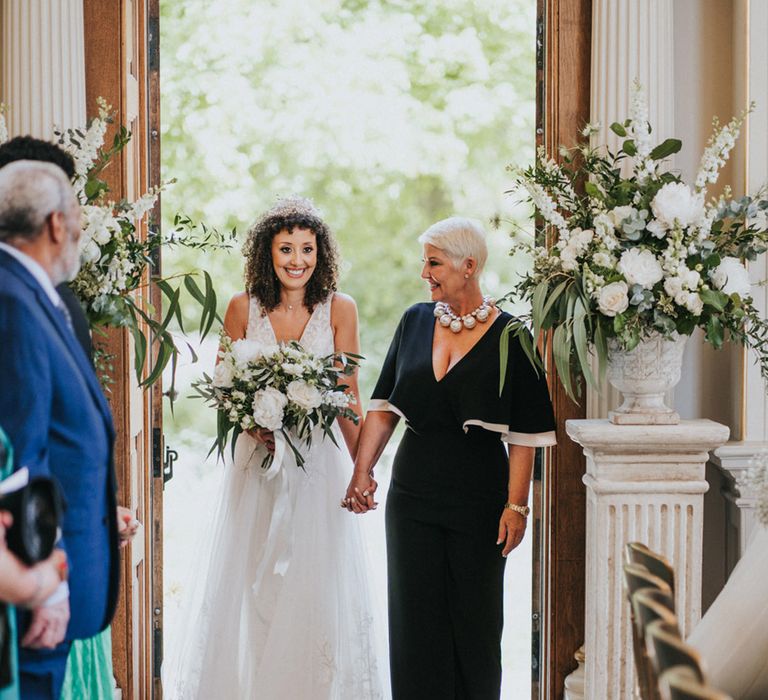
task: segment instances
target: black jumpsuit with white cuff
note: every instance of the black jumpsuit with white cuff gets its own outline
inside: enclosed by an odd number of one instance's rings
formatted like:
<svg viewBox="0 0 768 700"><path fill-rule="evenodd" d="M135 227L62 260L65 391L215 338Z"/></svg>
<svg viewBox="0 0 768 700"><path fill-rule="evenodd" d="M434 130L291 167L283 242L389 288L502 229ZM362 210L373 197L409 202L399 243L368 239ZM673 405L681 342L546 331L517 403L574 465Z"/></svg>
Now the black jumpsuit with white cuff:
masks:
<svg viewBox="0 0 768 700"><path fill-rule="evenodd" d="M545 378L533 368L516 339L510 337L505 386L500 395L500 337L511 316L502 312L483 336L439 382L434 375L432 356L435 322L433 302L412 306L401 319L373 394L369 410L390 410L404 417L408 426L396 454L386 508L388 565L390 658L393 700L497 699L500 695L504 559L497 541L499 520L507 498L509 466L506 442L532 446L554 445L554 418Z"/></svg>

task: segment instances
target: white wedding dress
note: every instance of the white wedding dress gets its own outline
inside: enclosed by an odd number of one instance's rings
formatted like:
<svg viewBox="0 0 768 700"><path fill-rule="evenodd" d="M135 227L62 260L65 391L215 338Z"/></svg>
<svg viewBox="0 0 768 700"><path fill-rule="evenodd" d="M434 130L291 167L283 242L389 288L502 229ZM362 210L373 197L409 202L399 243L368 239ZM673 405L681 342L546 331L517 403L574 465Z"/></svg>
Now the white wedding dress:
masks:
<svg viewBox="0 0 768 700"><path fill-rule="evenodd" d="M245 433L237 439L233 465L228 465L212 533L210 564L196 603L197 609L187 620L188 630L169 670L164 673L169 697L176 700L364 700L382 698L381 665L377 654L373 608L369 595L366 560L357 517L339 507L352 471L352 463L337 424L333 432L339 445L315 435L302 471L279 444L274 464L266 471L260 468L266 450ZM335 351L329 301L316 307L300 340L312 353L326 355ZM277 342L270 322L252 298L246 337L269 346Z"/></svg>
<svg viewBox="0 0 768 700"><path fill-rule="evenodd" d="M700 651L705 664L705 672L713 686L729 694L736 700L768 700L768 529L758 523L744 554L734 569L725 586L689 637L688 642Z"/></svg>

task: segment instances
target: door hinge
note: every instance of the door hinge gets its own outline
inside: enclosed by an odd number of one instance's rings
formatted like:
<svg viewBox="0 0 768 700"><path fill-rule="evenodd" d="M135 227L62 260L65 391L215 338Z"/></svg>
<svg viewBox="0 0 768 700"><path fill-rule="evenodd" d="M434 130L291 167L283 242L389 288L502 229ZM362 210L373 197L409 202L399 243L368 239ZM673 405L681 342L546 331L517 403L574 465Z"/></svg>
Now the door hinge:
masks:
<svg viewBox="0 0 768 700"><path fill-rule="evenodd" d="M163 467L163 485L173 478L174 472L173 467L174 463L178 458L178 452L166 446L165 451L165 455Z"/></svg>

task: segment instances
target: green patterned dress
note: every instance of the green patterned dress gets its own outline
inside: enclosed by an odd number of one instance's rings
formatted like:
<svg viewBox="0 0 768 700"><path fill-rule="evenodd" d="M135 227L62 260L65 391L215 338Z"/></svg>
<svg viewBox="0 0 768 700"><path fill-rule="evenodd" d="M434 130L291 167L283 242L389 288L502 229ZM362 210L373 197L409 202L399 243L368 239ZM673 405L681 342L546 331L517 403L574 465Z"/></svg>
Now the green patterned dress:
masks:
<svg viewBox="0 0 768 700"><path fill-rule="evenodd" d="M74 641L68 658L65 680L60 700L81 700L85 698L92 700L106 700L113 697L113 678L111 628L109 627L95 636L88 639Z"/></svg>
<svg viewBox="0 0 768 700"><path fill-rule="evenodd" d="M11 606L6 606L9 628L9 642L11 646L11 658L12 680L11 684L1 689L0 690L0 700L19 700L17 647L15 616L15 609ZM5 455L5 463L0 465L0 478L3 479L11 475L13 462L12 458L13 454L12 447L7 437L0 427L0 445L2 445L2 451Z"/></svg>

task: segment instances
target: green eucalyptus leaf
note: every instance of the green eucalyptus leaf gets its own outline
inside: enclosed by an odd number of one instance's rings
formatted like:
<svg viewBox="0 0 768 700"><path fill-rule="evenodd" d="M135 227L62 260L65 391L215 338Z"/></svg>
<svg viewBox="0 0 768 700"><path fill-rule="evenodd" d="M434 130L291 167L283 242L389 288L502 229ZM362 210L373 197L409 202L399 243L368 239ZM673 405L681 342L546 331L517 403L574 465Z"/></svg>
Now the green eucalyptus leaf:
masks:
<svg viewBox="0 0 768 700"><path fill-rule="evenodd" d="M611 131L620 137L627 137L627 132L625 128L622 124L618 122L614 122L609 127Z"/></svg>

